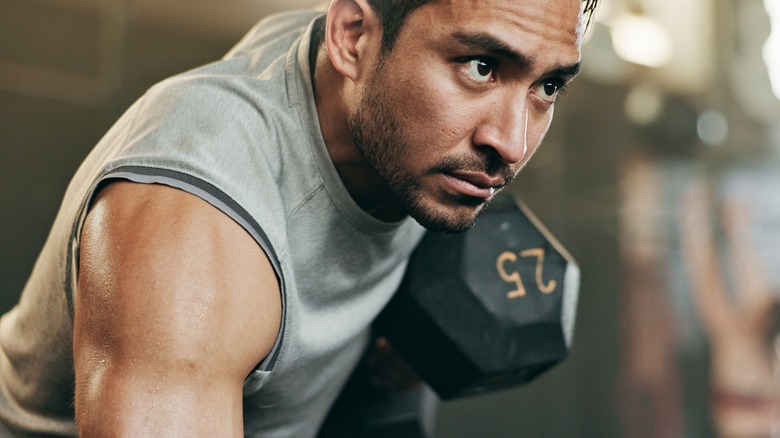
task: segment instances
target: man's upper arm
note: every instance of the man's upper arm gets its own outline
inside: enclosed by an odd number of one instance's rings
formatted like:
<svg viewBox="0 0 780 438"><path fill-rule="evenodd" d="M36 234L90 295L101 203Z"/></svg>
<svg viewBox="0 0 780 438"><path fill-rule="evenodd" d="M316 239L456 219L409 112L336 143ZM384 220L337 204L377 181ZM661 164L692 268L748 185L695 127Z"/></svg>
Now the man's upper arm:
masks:
<svg viewBox="0 0 780 438"><path fill-rule="evenodd" d="M269 352L277 336L282 315L278 281L268 258L251 236L228 216L191 194L167 186L114 182L100 191L88 215L82 232L78 288L74 298L74 355L76 378L76 416L82 436L130 433L137 436L145 431L158 435L195 436L242 436L242 381Z"/></svg>

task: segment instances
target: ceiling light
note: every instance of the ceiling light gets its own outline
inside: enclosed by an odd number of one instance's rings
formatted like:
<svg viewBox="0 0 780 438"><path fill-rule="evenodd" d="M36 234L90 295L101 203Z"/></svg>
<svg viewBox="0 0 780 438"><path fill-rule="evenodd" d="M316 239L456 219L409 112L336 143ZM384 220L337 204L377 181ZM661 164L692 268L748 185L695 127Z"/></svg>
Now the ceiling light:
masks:
<svg viewBox="0 0 780 438"><path fill-rule="evenodd" d="M775 0L764 0L765 7L771 21L772 32L763 49L763 57L769 71L769 75L774 93L780 100L780 3Z"/></svg>
<svg viewBox="0 0 780 438"><path fill-rule="evenodd" d="M665 65L671 60L673 49L671 39L666 29L652 19L634 14L623 14L616 19L612 25L611 32L615 52L624 60L644 66L657 68Z"/></svg>

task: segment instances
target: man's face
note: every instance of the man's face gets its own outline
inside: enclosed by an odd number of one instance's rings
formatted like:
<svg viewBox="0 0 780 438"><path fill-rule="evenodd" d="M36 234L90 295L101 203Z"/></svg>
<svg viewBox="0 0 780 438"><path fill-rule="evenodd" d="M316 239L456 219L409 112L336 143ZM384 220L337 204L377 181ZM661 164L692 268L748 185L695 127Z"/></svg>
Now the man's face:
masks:
<svg viewBox="0 0 780 438"><path fill-rule="evenodd" d="M482 208L495 192L509 183L537 149L551 122L555 98L560 90L579 70L581 31L580 0L440 0L422 6L410 14L392 51L380 57L356 109L349 120L354 142L410 215L427 228L450 232L462 231L472 226Z"/></svg>

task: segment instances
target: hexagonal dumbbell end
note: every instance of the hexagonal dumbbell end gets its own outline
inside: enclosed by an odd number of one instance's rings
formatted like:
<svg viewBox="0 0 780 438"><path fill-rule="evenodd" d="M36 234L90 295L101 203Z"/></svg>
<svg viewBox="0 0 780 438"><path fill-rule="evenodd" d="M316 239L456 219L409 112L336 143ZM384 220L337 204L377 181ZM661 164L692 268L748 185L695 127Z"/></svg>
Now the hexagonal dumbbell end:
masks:
<svg viewBox="0 0 780 438"><path fill-rule="evenodd" d="M441 398L448 399L508 387L529 381L565 358L571 345L579 283L579 270L573 259L522 203L507 195L501 195L492 202L471 230L457 235L427 233L411 258L405 277L399 290L377 320L375 327L410 364Z"/></svg>

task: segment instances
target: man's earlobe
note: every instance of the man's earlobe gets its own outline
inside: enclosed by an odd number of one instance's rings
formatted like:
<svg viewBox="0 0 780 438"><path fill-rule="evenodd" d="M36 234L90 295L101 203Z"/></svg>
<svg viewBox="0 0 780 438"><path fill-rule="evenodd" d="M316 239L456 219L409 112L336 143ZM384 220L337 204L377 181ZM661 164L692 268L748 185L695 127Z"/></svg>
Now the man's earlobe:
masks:
<svg viewBox="0 0 780 438"><path fill-rule="evenodd" d="M368 6L364 0L335 0L331 3L327 16L325 34L325 42L329 56L334 67L341 75L352 80L358 79L361 71L362 50L360 42L366 33L366 10Z"/></svg>

